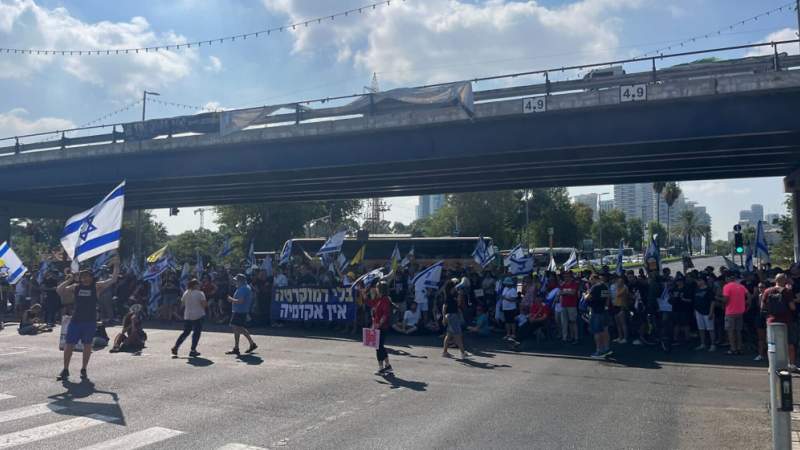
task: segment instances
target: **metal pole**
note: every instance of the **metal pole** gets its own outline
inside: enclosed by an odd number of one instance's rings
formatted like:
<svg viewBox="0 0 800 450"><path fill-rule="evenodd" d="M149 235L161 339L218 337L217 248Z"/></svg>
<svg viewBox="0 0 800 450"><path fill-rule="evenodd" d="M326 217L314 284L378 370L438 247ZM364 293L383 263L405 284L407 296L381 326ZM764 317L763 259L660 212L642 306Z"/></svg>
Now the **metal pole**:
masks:
<svg viewBox="0 0 800 450"><path fill-rule="evenodd" d="M793 239L794 255L794 262L800 261L800 208L800 191L793 189L791 195L791 199L793 207L792 210Z"/></svg>
<svg viewBox="0 0 800 450"><path fill-rule="evenodd" d="M146 110L146 101L147 91L145 90L143 91L142 108L142 122L145 122Z"/></svg>
<svg viewBox="0 0 800 450"><path fill-rule="evenodd" d="M798 25L798 37L800 37L800 0L796 0L796 10Z"/></svg>
<svg viewBox="0 0 800 450"><path fill-rule="evenodd" d="M787 329L786 325L782 323L770 323L767 330L770 388L770 410L772 427L773 449L782 450L792 448L791 439L791 412L781 410L781 382L778 375L778 371L787 369L789 361L788 356Z"/></svg>

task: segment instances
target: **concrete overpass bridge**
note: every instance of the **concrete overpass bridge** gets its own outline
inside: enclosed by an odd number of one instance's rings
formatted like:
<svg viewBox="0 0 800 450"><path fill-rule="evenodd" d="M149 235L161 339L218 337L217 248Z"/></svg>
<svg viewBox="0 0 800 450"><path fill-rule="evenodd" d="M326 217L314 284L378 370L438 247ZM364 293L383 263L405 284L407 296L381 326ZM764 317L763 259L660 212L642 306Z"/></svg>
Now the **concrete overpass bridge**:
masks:
<svg viewBox="0 0 800 450"><path fill-rule="evenodd" d="M549 82L550 71L530 72L543 75L544 83L474 92L475 103L471 114L461 105L434 108L393 104L355 115L337 106L310 110L297 105L294 112L261 114L249 127L225 136L219 132L220 113L161 120L169 129L165 136L138 136L128 133L136 124L123 124L125 131L71 138L61 131L61 140L25 144L25 138L5 141L11 145L1 148L0 217L67 215L91 204L122 179L128 180L127 208L153 208L263 201L291 201L405 195L514 188L791 175L800 167L800 122L797 118L800 90L800 57L775 54L771 56L690 64L655 70L660 57L652 58L653 70L626 74L617 69L598 70L581 80ZM582 67L616 67L642 60L628 60Z"/></svg>

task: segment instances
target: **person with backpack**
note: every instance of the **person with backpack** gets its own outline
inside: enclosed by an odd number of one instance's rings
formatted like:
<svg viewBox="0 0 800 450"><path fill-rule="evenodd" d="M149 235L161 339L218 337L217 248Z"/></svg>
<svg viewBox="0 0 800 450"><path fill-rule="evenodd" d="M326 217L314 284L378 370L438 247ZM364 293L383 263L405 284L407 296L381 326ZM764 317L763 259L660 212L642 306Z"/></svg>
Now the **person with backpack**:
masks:
<svg viewBox="0 0 800 450"><path fill-rule="evenodd" d="M790 369L797 371L796 360L795 343L797 339L797 328L793 321L793 317L795 309L793 290L787 287L787 278L785 274L781 273L775 277L775 286L769 288L764 291L761 297L761 310L766 312L767 316L766 320L767 324L774 323L786 323L787 331Z"/></svg>

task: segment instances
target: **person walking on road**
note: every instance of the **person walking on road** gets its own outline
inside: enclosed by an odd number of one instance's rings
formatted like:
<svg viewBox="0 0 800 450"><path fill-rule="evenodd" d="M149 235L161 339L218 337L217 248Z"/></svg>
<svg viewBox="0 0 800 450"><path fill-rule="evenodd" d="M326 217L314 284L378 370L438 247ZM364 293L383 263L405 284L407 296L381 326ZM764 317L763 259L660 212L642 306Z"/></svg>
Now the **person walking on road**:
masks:
<svg viewBox="0 0 800 450"><path fill-rule="evenodd" d="M196 357L201 355L197 351L197 347L202 331L206 308L208 307L208 303L204 293L199 289L200 284L196 278L189 281L186 292L183 295L181 301L184 307L184 318L183 331L177 340L171 351L172 355L177 357L178 351L181 345L191 332L192 335L190 357Z"/></svg>
<svg viewBox="0 0 800 450"><path fill-rule="evenodd" d="M234 334L234 348L225 354L240 356L239 345L240 335L244 335L249 342L249 347L245 353L251 353L258 347L253 340L246 327L247 317L251 309L253 298L253 293L244 274L237 274L234 278L237 288L233 297L228 296L228 300L232 305L232 311L230 323Z"/></svg>
<svg viewBox="0 0 800 450"><path fill-rule="evenodd" d="M96 331L96 327L98 295L102 293L114 285L119 275L120 262L118 255L112 258L113 270L111 277L97 283L91 270L83 270L77 276L69 277L57 287L57 292L62 299L70 298L74 300L74 311L67 328L63 357L64 367L57 379L61 381L68 380L70 362L75 345L80 341L83 346L83 356L80 374L81 379L88 379L87 368L91 356L93 341Z"/></svg>
<svg viewBox="0 0 800 450"><path fill-rule="evenodd" d="M380 281L377 286L377 295L367 300L367 304L370 308L372 313L372 328L380 330L379 344L376 350L376 357L379 365L379 369L375 375L388 375L393 374L393 369L389 361L388 354L385 348L386 335L390 327L391 305L388 294L388 284L384 281Z"/></svg>

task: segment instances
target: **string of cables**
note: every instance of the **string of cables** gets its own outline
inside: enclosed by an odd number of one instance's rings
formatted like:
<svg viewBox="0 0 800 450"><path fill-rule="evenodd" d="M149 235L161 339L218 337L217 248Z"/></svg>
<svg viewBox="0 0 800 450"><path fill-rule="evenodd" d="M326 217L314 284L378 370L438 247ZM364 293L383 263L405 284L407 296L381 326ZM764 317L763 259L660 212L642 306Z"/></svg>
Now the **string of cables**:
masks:
<svg viewBox="0 0 800 450"><path fill-rule="evenodd" d="M75 49L67 50L0 47L0 54L47 55L72 56L95 55L120 55L146 53L164 51L175 51L247 40L248 39L269 37L274 33L278 33L312 25L317 25L340 18L363 14L381 7L389 7L393 3L400 3L406 0L385 0L327 15L305 20L282 26L245 33L181 43L165 44L146 47L128 48L82 49Z"/></svg>

